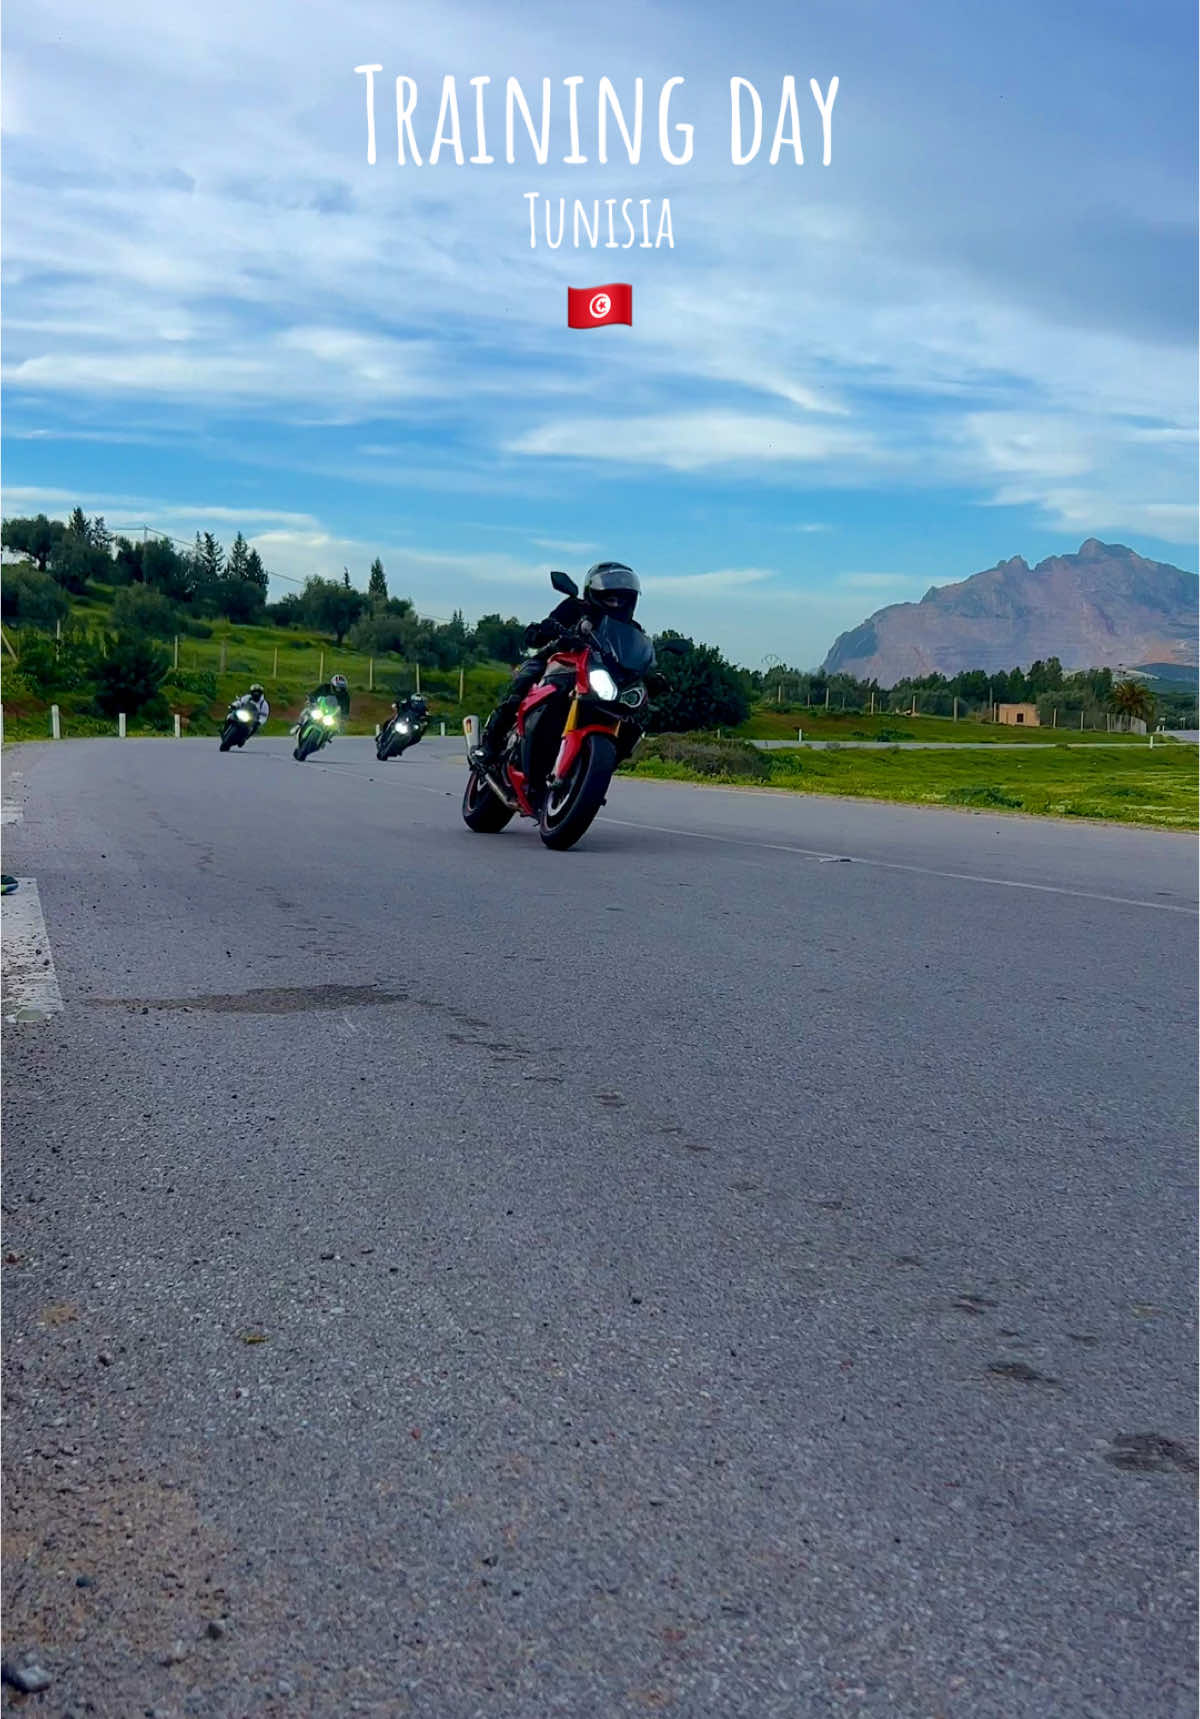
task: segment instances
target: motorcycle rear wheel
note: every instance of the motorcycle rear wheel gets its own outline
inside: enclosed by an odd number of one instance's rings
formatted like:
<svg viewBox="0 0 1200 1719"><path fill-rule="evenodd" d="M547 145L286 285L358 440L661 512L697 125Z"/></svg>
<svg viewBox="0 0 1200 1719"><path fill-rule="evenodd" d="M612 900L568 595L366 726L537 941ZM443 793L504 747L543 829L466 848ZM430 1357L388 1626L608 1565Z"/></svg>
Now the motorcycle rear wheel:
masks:
<svg viewBox="0 0 1200 1719"><path fill-rule="evenodd" d="M462 804L462 813L464 821L471 830L477 833L499 833L511 820L514 813L496 794L480 771L472 769L469 773Z"/></svg>

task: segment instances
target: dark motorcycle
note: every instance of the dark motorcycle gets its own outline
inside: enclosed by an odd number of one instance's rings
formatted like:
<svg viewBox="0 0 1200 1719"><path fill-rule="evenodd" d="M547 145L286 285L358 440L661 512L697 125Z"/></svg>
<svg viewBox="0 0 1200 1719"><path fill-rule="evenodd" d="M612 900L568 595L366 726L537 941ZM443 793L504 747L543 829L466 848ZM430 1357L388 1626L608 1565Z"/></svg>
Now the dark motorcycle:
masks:
<svg viewBox="0 0 1200 1719"><path fill-rule="evenodd" d="M305 708L301 713L297 729L297 741L292 757L302 762L329 742L339 725L340 709L337 699L326 695L317 699L313 705Z"/></svg>
<svg viewBox="0 0 1200 1719"><path fill-rule="evenodd" d="M610 615L593 622L586 619L562 632L542 678L522 701L498 767L487 773L472 765L461 805L465 823L476 833L497 833L516 815L536 820L542 842L552 849L567 850L585 834L604 802L614 772L642 740L649 709L647 682L656 680L654 646L643 630ZM556 571L550 577L555 589L570 597L579 595L573 580ZM663 641L664 650L687 650L689 640Z"/></svg>
<svg viewBox="0 0 1200 1719"><path fill-rule="evenodd" d="M257 730L259 719L258 712L253 703L246 695L230 704L220 740L220 750L223 754L235 746L241 748L249 737Z"/></svg>
<svg viewBox="0 0 1200 1719"><path fill-rule="evenodd" d="M392 716L383 726L376 740L377 759L382 762L401 757L405 751L420 741L428 725L428 718L419 718L404 712Z"/></svg>

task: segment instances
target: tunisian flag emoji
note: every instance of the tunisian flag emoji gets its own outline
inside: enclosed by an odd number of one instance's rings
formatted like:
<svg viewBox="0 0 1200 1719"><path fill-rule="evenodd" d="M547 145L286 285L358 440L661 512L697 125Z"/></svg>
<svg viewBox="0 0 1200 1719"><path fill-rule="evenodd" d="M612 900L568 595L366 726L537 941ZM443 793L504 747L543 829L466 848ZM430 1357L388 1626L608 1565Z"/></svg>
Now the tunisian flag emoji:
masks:
<svg viewBox="0 0 1200 1719"><path fill-rule="evenodd" d="M632 285L625 283L611 283L602 286L586 288L567 288L567 323L570 328L591 328L613 324L632 324Z"/></svg>

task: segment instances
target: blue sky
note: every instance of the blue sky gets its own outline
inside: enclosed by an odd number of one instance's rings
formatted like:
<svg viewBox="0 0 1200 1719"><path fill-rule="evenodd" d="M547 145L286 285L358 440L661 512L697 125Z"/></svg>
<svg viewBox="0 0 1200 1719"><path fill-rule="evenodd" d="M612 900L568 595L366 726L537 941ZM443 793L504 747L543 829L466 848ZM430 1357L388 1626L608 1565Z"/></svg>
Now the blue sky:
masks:
<svg viewBox="0 0 1200 1719"><path fill-rule="evenodd" d="M878 608L1021 553L1031 562L1095 536L1195 569L1195 30L1183 5L925 3L719 6L402 4L256 5L12 0L6 12L4 82L4 512L102 511L112 524L248 535L278 575L350 572L363 585L373 555L426 614L536 613L549 603L548 568L619 556L643 573L645 623L682 627L753 666L769 655L815 665L839 632ZM646 198L671 200L674 249L530 249L527 192L550 198ZM398 166L392 87L401 72L418 82L414 130L427 157L446 73L456 75L467 155L474 152L472 76L485 76L491 166ZM516 163L503 162L504 79L518 76L537 116L542 77L552 79L550 160L539 166L519 125ZM644 79L647 131L636 167L611 127L609 164L596 162L596 86L605 75L631 119L635 79ZM634 328L566 329L566 286L632 281ZM729 78L750 78L763 96L765 142L748 167L730 165ZM767 162L785 74L795 76L804 164ZM694 159L667 166L658 149L657 93L674 76L671 120L694 125ZM566 76L581 76L582 167L567 167ZM821 165L821 121L808 87L838 77L830 166ZM365 81L353 67L377 63L377 164L366 162Z"/></svg>

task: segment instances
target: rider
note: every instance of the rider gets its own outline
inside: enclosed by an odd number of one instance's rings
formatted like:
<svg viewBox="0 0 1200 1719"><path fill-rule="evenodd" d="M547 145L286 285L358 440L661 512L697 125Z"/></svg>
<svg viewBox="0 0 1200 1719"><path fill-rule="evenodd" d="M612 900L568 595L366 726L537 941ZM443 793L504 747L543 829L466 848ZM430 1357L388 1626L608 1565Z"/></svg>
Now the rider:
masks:
<svg viewBox="0 0 1200 1719"><path fill-rule="evenodd" d="M395 719L409 718L415 725L427 724L428 716L427 702L422 695L409 693L403 697L397 696L392 705Z"/></svg>
<svg viewBox="0 0 1200 1719"><path fill-rule="evenodd" d="M520 704L544 673L546 661L562 629L596 625L607 615L642 629L633 617L641 587L637 574L624 563L608 561L594 564L586 574L580 598L566 597L544 621L531 623L525 633L525 645L536 653L515 669L507 694L490 716L469 761L482 769L493 769L499 761L499 750L510 729Z"/></svg>
<svg viewBox="0 0 1200 1719"><path fill-rule="evenodd" d="M321 683L308 695L307 707L311 708L321 697L332 697L337 700L342 719L348 719L350 712L350 699L347 680L344 675L334 674L329 680Z"/></svg>
<svg viewBox="0 0 1200 1719"><path fill-rule="evenodd" d="M255 729L261 728L268 719L270 709L263 686L256 682L250 686L246 699L252 704L255 711Z"/></svg>

